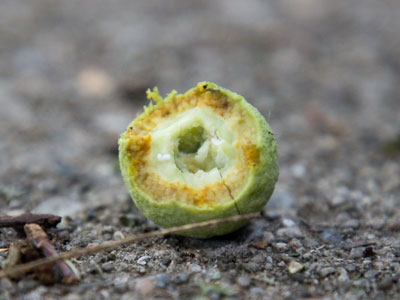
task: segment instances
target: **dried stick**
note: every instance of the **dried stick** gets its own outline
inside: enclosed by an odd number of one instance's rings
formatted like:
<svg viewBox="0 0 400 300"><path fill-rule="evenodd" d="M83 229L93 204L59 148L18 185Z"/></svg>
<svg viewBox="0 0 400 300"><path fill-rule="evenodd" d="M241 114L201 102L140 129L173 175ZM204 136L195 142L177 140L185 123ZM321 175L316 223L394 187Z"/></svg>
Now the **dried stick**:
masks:
<svg viewBox="0 0 400 300"><path fill-rule="evenodd" d="M41 226L37 224L27 224L23 227L28 239L33 246L40 250L42 254L46 257L58 257L58 253L48 239L47 234L43 230ZM68 284L72 284L78 282L79 278L75 274L70 268L64 260L56 261L56 264L62 276L62 282Z"/></svg>
<svg viewBox="0 0 400 300"><path fill-rule="evenodd" d="M48 214L36 214L26 213L21 215L13 217L8 216L4 217L0 217L0 228L4 228L9 227L22 232L25 224L34 223L38 224L46 228L50 227L54 227L63 219L59 216Z"/></svg>
<svg viewBox="0 0 400 300"><path fill-rule="evenodd" d="M141 240L183 232L188 230L197 229L219 225L226 223L236 222L259 218L261 214L257 213L253 213L245 215L241 215L220 219L202 222L155 231L131 236L119 241L108 242L97 246L81 249L77 249L67 252L60 253L58 256L40 259L5 270L0 271L0 278L5 278L27 272L39 266L49 265L59 261L96 253L104 251L108 251L124 245L128 245Z"/></svg>

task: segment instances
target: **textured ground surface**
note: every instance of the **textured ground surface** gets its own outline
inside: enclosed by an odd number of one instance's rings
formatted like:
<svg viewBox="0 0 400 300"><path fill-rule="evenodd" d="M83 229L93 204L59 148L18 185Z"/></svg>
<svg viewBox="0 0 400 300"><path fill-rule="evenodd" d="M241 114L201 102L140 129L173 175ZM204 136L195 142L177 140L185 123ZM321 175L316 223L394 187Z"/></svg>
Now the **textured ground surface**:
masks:
<svg viewBox="0 0 400 300"><path fill-rule="evenodd" d="M202 80L211 80L243 95L265 115L276 133L280 150L281 176L274 195L265 210L265 217L230 236L208 240L197 240L173 236L153 239L114 251L75 260L75 264L83 275L82 284L71 287L63 285L43 286L31 275L19 281L0 280L0 299L129 299L142 298L221 299L400 299L400 168L399 159L400 145L400 2L396 0L364 0L196 1L192 4L185 0L151 1L96 1L2 0L0 13L0 214L18 214L27 210L65 215L64 229L54 236L58 249L67 250L158 228L137 213L128 196L119 173L117 158L117 138L145 102L144 90L157 84L163 94L173 89L184 91ZM9 230L0 230L0 248L6 247L16 236ZM0 263L8 254L0 253Z"/></svg>

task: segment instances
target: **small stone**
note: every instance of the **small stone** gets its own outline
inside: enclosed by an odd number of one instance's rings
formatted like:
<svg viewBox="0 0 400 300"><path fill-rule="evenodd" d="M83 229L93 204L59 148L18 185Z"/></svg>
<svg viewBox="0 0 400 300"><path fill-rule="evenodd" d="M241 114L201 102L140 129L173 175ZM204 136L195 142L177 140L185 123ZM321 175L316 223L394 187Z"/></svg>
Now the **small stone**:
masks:
<svg viewBox="0 0 400 300"><path fill-rule="evenodd" d="M264 263L266 258L261 254L257 254L257 255L253 257L251 261L255 262L256 263L262 264Z"/></svg>
<svg viewBox="0 0 400 300"><path fill-rule="evenodd" d="M363 257L363 249L361 248L355 247L357 248L352 248L350 252L350 258L355 259L357 259Z"/></svg>
<svg viewBox="0 0 400 300"><path fill-rule="evenodd" d="M96 219L97 217L97 211L94 209L89 209L87 213L87 216L86 217L88 221L92 221Z"/></svg>
<svg viewBox="0 0 400 300"><path fill-rule="evenodd" d="M393 284L393 280L391 276L387 275L386 274L378 283L378 288L382 290L387 290L391 288Z"/></svg>
<svg viewBox="0 0 400 300"><path fill-rule="evenodd" d="M125 235L120 231L116 231L115 233L114 231L113 238L113 239L119 241L117 240L121 240L125 238Z"/></svg>
<svg viewBox="0 0 400 300"><path fill-rule="evenodd" d="M335 273L336 271L336 269L332 267L324 267L326 268L322 268L319 272L319 273L321 277L326 277L330 275Z"/></svg>
<svg viewBox="0 0 400 300"><path fill-rule="evenodd" d="M147 263L151 258L150 256L146 255L141 257L137 260L137 263L140 265L146 265Z"/></svg>
<svg viewBox="0 0 400 300"><path fill-rule="evenodd" d="M285 227L292 227L296 226L296 223L291 219L287 218L283 218L282 221L282 225Z"/></svg>
<svg viewBox="0 0 400 300"><path fill-rule="evenodd" d="M169 274L165 273L161 273L163 274L158 274L155 276L156 280L155 284L157 287L166 288L170 283L170 281Z"/></svg>
<svg viewBox="0 0 400 300"><path fill-rule="evenodd" d="M7 278L2 278L0 281L0 290L8 291L9 293L14 294L16 292L15 287L15 285Z"/></svg>
<svg viewBox="0 0 400 300"><path fill-rule="evenodd" d="M263 240L267 242L268 243L270 243L274 241L275 239L275 238L274 234L268 231L265 231L263 234Z"/></svg>
<svg viewBox="0 0 400 300"><path fill-rule="evenodd" d="M280 267L285 267L286 265L287 264L283 261L280 261L277 265Z"/></svg>
<svg viewBox="0 0 400 300"><path fill-rule="evenodd" d="M364 275L364 277L368 279L375 278L380 272L374 269L367 271Z"/></svg>
<svg viewBox="0 0 400 300"><path fill-rule="evenodd" d="M335 229L326 229L325 231L324 229L320 235L321 239L326 243L335 245L339 243L343 240L340 233Z"/></svg>
<svg viewBox="0 0 400 300"><path fill-rule="evenodd" d="M304 247L309 248L316 248L320 245L315 239L309 238L305 238L307 239L304 239L303 243Z"/></svg>
<svg viewBox="0 0 400 300"><path fill-rule="evenodd" d="M242 264L243 269L248 272L252 273L259 272L257 271L261 270L262 266L260 264L253 262L248 262L250 263L246 263Z"/></svg>
<svg viewBox="0 0 400 300"><path fill-rule="evenodd" d="M345 282L349 281L348 273L347 273L346 269L345 269L341 267L341 268L338 269L339 273L338 280L341 282Z"/></svg>
<svg viewBox="0 0 400 300"><path fill-rule="evenodd" d="M301 231L297 226L295 226L291 227L281 228L277 230L277 236L281 237L292 238L299 238L303 237L303 233Z"/></svg>
<svg viewBox="0 0 400 300"><path fill-rule="evenodd" d="M259 297L265 295L265 290L262 288L256 287L252 287L250 290L250 292L251 294L256 296Z"/></svg>
<svg viewBox="0 0 400 300"><path fill-rule="evenodd" d="M101 266L102 270L105 272L111 272L114 268L113 264L110 262L105 262L107 263L103 263Z"/></svg>
<svg viewBox="0 0 400 300"><path fill-rule="evenodd" d="M221 273L219 271L215 271L211 277L211 280L217 280L221 279Z"/></svg>
<svg viewBox="0 0 400 300"><path fill-rule="evenodd" d="M113 283L115 292L120 293L122 294L126 292L128 288L128 282L129 276L127 275L123 275L115 278Z"/></svg>
<svg viewBox="0 0 400 300"><path fill-rule="evenodd" d="M279 212L277 211L272 210L264 209L263 213L268 220L273 221L279 219L281 216Z"/></svg>
<svg viewBox="0 0 400 300"><path fill-rule="evenodd" d="M344 195L336 195L338 196L334 196L329 202L330 205L334 208L344 205L344 204L349 200L345 198Z"/></svg>
<svg viewBox="0 0 400 300"><path fill-rule="evenodd" d="M343 223L342 227L347 228L356 229L360 227L360 221L356 219L351 219Z"/></svg>
<svg viewBox="0 0 400 300"><path fill-rule="evenodd" d="M256 241L258 242L254 242L250 244L253 247L260 250L265 250L268 245L268 243L264 241Z"/></svg>
<svg viewBox="0 0 400 300"><path fill-rule="evenodd" d="M291 274L290 277L292 280L300 282L304 282L305 278L305 275L302 273L293 273L295 274Z"/></svg>
<svg viewBox="0 0 400 300"><path fill-rule="evenodd" d="M303 271L304 266L300 263L295 261L291 261L289 264L288 269L289 273L292 274L300 272L302 269Z"/></svg>
<svg viewBox="0 0 400 300"><path fill-rule="evenodd" d="M237 282L240 286L245 287L246 287L250 286L251 280L251 278L250 277L246 275L241 275L243 276L238 277Z"/></svg>
<svg viewBox="0 0 400 300"><path fill-rule="evenodd" d="M144 279L139 279L136 284L135 290L142 296L145 298L146 298L150 297L154 289L153 281L147 278L142 278Z"/></svg>
<svg viewBox="0 0 400 300"><path fill-rule="evenodd" d="M178 273L173 280L176 284L183 284L188 282L189 280L189 275L186 273Z"/></svg>
<svg viewBox="0 0 400 300"><path fill-rule="evenodd" d="M166 257L161 260L161 264L165 266L169 266L171 262L171 259L167 257Z"/></svg>
<svg viewBox="0 0 400 300"><path fill-rule="evenodd" d="M82 295L81 295L77 293L70 293L64 297L62 298L65 300L80 300L82 299Z"/></svg>
<svg viewBox="0 0 400 300"><path fill-rule="evenodd" d="M355 265L351 264L352 265L347 265L346 268L347 271L350 272L354 272L358 269L357 268Z"/></svg>
<svg viewBox="0 0 400 300"><path fill-rule="evenodd" d="M288 250L289 248L289 247L286 243L280 242L276 243L275 242L274 246L279 252L283 252Z"/></svg>
<svg viewBox="0 0 400 300"><path fill-rule="evenodd" d="M30 279L26 279L18 282L17 287L18 287L18 291L22 293L25 293L39 286L39 282L35 280Z"/></svg>
<svg viewBox="0 0 400 300"><path fill-rule="evenodd" d="M192 264L190 267L190 271L194 273L202 272L201 271L202 269L200 265L196 264Z"/></svg>

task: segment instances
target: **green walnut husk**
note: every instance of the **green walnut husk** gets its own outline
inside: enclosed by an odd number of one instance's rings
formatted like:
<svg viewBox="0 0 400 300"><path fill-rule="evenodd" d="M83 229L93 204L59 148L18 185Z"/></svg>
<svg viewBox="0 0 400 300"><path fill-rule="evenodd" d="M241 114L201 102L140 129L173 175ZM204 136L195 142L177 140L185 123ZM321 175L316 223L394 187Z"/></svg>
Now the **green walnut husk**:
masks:
<svg viewBox="0 0 400 300"><path fill-rule="evenodd" d="M202 82L182 95L173 90L164 100L159 94L157 88L147 92L148 98L153 100L136 119L132 121L119 140L119 156L121 172L129 192L138 208L146 217L165 228L260 211L267 202L273 192L279 174L278 157L276 141L271 129L263 116L241 96L210 82ZM198 238L207 238L232 232L245 225L246 221L182 232L182 235Z"/></svg>

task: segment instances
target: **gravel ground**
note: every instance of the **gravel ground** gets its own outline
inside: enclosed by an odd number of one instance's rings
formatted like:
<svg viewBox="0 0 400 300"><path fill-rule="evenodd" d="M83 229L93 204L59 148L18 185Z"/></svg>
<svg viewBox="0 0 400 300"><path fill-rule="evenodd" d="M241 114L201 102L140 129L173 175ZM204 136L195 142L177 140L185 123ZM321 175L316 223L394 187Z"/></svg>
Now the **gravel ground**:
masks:
<svg viewBox="0 0 400 300"><path fill-rule="evenodd" d="M400 34L400 2L396 0L358 0L194 1L175 0L161 1L98 1L2 0L0 13L0 214L16 215L25 211L48 212L64 216L63 224L52 237L59 251L96 244L159 228L139 214L128 195L120 176L117 158L117 138L146 102L144 91L157 84L163 94L173 89L184 91L203 80L210 80L243 95L266 116L276 134L280 152L281 175L274 194L264 211L263 218L228 236L206 240L199 240L173 236L155 238L116 250L73 260L82 275L82 283L71 287L60 284L44 286L31 274L20 280L0 280L0 299L376 299L400 299ZM0 233L0 249L17 238L14 232L2 229ZM6 258L6 253L0 253L0 262Z"/></svg>

